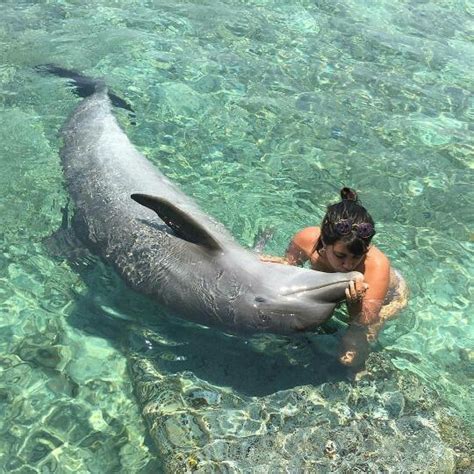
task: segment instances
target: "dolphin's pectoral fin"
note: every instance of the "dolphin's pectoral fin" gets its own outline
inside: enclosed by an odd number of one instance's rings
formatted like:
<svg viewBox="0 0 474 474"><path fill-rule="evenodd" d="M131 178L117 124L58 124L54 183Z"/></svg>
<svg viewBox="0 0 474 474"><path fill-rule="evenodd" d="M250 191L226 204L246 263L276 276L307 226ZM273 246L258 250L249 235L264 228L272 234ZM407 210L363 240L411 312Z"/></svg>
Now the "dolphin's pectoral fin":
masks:
<svg viewBox="0 0 474 474"><path fill-rule="evenodd" d="M275 231L274 227L267 227L263 229L259 229L258 233L255 235L253 248L254 252L259 253L263 253L265 246L269 240L273 238Z"/></svg>
<svg viewBox="0 0 474 474"><path fill-rule="evenodd" d="M95 262L96 258L77 236L72 228L61 227L51 235L41 240L47 253L51 258L68 261L70 265L79 268L83 268Z"/></svg>
<svg viewBox="0 0 474 474"><path fill-rule="evenodd" d="M66 259L72 265L78 267L85 267L96 260L90 251L80 239L72 227L70 212L70 199L68 198L65 206L61 208L62 216L61 227L55 231L49 236L42 239L42 242L49 256L56 259Z"/></svg>
<svg viewBox="0 0 474 474"><path fill-rule="evenodd" d="M210 250L215 251L222 250L221 246L209 232L198 222L191 216L182 210L178 208L165 199L149 195L136 193L131 195L131 198L138 203L156 212L159 217L174 231L177 236L192 243L203 246Z"/></svg>

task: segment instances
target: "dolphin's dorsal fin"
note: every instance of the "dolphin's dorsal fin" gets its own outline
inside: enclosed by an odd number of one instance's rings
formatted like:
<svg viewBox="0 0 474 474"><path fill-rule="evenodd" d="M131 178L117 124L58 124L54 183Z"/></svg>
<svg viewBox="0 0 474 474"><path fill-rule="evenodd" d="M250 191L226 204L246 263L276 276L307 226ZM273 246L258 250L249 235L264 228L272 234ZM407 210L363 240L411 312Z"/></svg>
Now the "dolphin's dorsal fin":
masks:
<svg viewBox="0 0 474 474"><path fill-rule="evenodd" d="M210 250L215 251L222 250L221 246L209 232L198 222L194 218L165 199L159 197L143 194L136 193L131 195L131 198L138 203L156 212L160 219L174 231L177 236L192 243L203 246Z"/></svg>

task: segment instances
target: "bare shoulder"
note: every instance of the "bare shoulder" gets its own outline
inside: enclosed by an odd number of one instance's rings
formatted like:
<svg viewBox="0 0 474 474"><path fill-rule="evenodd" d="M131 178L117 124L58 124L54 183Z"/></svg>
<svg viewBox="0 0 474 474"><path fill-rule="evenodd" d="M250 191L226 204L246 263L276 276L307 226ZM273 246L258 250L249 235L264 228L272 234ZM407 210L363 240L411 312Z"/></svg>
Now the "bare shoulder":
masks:
<svg viewBox="0 0 474 474"><path fill-rule="evenodd" d="M377 302L377 312L379 311L379 307L382 303L388 291L390 280L390 262L387 256L380 250L374 246L371 246L365 259L363 272L365 281L369 286L364 298L367 303L364 308L364 311L372 312L375 308L369 308L367 304Z"/></svg>
<svg viewBox="0 0 474 474"><path fill-rule="evenodd" d="M294 235L292 242L302 249L304 250L311 251L316 243L316 242L320 235L320 227L308 227L301 230Z"/></svg>
<svg viewBox="0 0 474 474"><path fill-rule="evenodd" d="M389 274L390 269L390 261L386 255L382 251L376 247L372 245L368 251L367 258L365 264L368 271L375 271L380 274L381 272Z"/></svg>
<svg viewBox="0 0 474 474"><path fill-rule="evenodd" d="M285 257L290 265L301 265L310 258L320 233L319 227L309 227L301 230L294 235L286 251Z"/></svg>

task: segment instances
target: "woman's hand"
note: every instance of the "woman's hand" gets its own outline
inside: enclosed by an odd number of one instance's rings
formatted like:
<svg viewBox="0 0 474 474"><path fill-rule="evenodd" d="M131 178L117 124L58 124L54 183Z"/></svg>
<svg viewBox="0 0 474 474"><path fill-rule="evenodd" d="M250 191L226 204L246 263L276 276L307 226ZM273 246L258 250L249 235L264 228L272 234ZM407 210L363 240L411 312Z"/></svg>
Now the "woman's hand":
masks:
<svg viewBox="0 0 474 474"><path fill-rule="evenodd" d="M365 295L369 287L368 283L365 283L363 279L357 279L355 280L351 280L348 286L345 291L346 298L346 302L351 305L361 302Z"/></svg>
<svg viewBox="0 0 474 474"><path fill-rule="evenodd" d="M368 328L365 326L354 324L349 326L341 341L339 359L340 363L344 365L359 369L364 365L370 351L367 335L368 335Z"/></svg>

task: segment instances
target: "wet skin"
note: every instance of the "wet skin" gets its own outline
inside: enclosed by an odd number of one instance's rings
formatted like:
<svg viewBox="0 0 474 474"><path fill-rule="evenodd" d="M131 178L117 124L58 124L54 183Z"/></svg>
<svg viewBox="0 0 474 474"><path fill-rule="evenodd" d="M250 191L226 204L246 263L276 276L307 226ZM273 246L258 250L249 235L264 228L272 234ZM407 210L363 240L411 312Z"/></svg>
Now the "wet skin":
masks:
<svg viewBox="0 0 474 474"><path fill-rule="evenodd" d="M371 244L363 255L354 255L341 240L325 246L318 252L314 250L320 235L320 227L308 227L298 232L293 238L286 253L286 260L293 265L300 265L309 260L313 270L331 273L338 272L345 273L355 270L363 274L363 279L358 279L350 283L345 293L348 313L350 318L348 331L342 342L343 351L340 360L345 365L361 365L366 356L368 343L367 339L373 340L381 327L380 311L390 283L390 263L387 257L378 249ZM366 334L363 338L364 330Z"/></svg>

